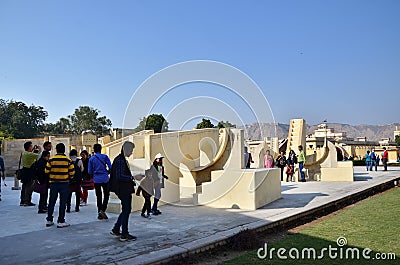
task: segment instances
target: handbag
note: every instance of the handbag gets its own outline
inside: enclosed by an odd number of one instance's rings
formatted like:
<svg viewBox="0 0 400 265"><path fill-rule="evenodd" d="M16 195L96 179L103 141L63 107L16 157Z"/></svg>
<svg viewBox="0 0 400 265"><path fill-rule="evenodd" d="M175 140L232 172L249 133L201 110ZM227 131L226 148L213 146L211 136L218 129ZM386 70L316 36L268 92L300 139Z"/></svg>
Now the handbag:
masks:
<svg viewBox="0 0 400 265"><path fill-rule="evenodd" d="M94 187L94 182L92 177L91 179L85 180L86 179L82 180L82 184L81 185L84 190L92 190L96 187Z"/></svg>
<svg viewBox="0 0 400 265"><path fill-rule="evenodd" d="M47 191L47 185L46 183L40 184L39 181L35 180L34 184L33 189L34 192L42 194L42 193L46 193Z"/></svg>
<svg viewBox="0 0 400 265"><path fill-rule="evenodd" d="M17 180L21 180L22 176L22 171L20 167L21 165L22 153L21 153L19 161L18 169L16 171L16 176Z"/></svg>

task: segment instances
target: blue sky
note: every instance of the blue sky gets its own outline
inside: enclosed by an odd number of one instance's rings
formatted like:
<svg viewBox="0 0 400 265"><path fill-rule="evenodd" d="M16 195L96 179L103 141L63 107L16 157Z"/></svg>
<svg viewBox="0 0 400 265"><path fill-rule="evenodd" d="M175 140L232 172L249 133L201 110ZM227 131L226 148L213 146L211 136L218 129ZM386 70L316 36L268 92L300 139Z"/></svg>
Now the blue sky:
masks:
<svg viewBox="0 0 400 265"><path fill-rule="evenodd" d="M53 122L72 113L75 108L81 105L89 105L101 110L101 114L108 116L115 126L122 126L125 110L135 89L152 74L170 65L189 60L214 60L234 66L250 76L259 86L268 100L276 121L287 124L291 118L305 118L309 124L315 124L327 118L329 122L356 124L381 124L399 122L397 110L400 76L400 1L352 1L129 1L13 1L0 0L0 98L20 100L28 104L42 105L49 113L48 121ZM167 98L155 110L166 115L181 100L199 95L223 99L240 109L240 105L228 95L198 84L191 85Z"/></svg>

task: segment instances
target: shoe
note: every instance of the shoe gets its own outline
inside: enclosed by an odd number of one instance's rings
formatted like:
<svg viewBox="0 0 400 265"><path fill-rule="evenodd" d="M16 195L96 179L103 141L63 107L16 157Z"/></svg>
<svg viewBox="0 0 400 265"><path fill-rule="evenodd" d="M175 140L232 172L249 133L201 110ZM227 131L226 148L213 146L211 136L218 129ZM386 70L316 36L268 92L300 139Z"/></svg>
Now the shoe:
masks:
<svg viewBox="0 0 400 265"><path fill-rule="evenodd" d="M104 211L100 211L99 214L100 215L102 216L102 219L108 219L108 217Z"/></svg>
<svg viewBox="0 0 400 265"><path fill-rule="evenodd" d="M64 228L70 226L70 224L69 224L64 221L65 222L59 223L57 223L57 228Z"/></svg>
<svg viewBox="0 0 400 265"><path fill-rule="evenodd" d="M141 216L144 218L151 219L151 218L150 214L145 215L145 214L142 213Z"/></svg>
<svg viewBox="0 0 400 265"><path fill-rule="evenodd" d="M66 212L69 213L71 212L70 209L66 209Z"/></svg>
<svg viewBox="0 0 400 265"><path fill-rule="evenodd" d="M20 203L20 206L28 206L24 203Z"/></svg>
<svg viewBox="0 0 400 265"><path fill-rule="evenodd" d="M38 214L44 214L48 212L45 210L38 210Z"/></svg>
<svg viewBox="0 0 400 265"><path fill-rule="evenodd" d="M79 212L81 210L79 208L75 208L75 212Z"/></svg>
<svg viewBox="0 0 400 265"><path fill-rule="evenodd" d="M102 217L104 216L100 214L100 211L98 214L98 219L100 220L105 219Z"/></svg>
<svg viewBox="0 0 400 265"><path fill-rule="evenodd" d="M87 202L82 202L81 201L80 206L87 206Z"/></svg>
<svg viewBox="0 0 400 265"><path fill-rule="evenodd" d="M162 214L162 212L157 209L155 212L158 214Z"/></svg>
<svg viewBox="0 0 400 265"><path fill-rule="evenodd" d="M156 216L160 214L156 211L151 213Z"/></svg>
<svg viewBox="0 0 400 265"><path fill-rule="evenodd" d="M110 232L111 235L117 236L121 236L121 232L114 229L113 228Z"/></svg>
<svg viewBox="0 0 400 265"><path fill-rule="evenodd" d="M30 203L23 205L26 206L34 206L37 205L31 202Z"/></svg>
<svg viewBox="0 0 400 265"><path fill-rule="evenodd" d="M54 222L52 221L47 221L46 226L47 227L53 226L54 224Z"/></svg>
<svg viewBox="0 0 400 265"><path fill-rule="evenodd" d="M121 236L119 240L123 242L126 241L134 241L138 238L129 234L126 235L121 235Z"/></svg>

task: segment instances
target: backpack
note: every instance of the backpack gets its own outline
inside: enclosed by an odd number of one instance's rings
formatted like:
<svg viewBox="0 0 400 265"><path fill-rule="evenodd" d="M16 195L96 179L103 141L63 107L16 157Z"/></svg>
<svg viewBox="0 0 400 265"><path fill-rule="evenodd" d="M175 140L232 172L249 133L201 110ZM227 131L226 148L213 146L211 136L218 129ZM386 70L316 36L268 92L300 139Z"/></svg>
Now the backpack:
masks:
<svg viewBox="0 0 400 265"><path fill-rule="evenodd" d="M82 172L79 166L78 165L78 161L79 163L80 159L76 159L76 161L72 164L74 164L74 168L75 172L74 176L70 182L81 183L82 179Z"/></svg>
<svg viewBox="0 0 400 265"><path fill-rule="evenodd" d="M370 156L372 160L376 160L376 157L374 152L372 152L371 151Z"/></svg>

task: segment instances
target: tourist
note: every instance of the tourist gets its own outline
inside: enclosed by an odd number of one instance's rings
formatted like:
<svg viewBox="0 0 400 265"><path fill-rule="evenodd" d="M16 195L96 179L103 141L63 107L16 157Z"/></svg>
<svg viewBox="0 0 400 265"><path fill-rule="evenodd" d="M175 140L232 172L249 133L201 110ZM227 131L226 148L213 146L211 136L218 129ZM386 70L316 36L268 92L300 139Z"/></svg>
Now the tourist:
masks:
<svg viewBox="0 0 400 265"><path fill-rule="evenodd" d="M283 181L283 172L285 167L287 163L285 155L285 152L283 151L282 150L276 159L276 166L280 168L281 172L280 171L281 181Z"/></svg>
<svg viewBox="0 0 400 265"><path fill-rule="evenodd" d="M245 168L250 168L250 164L255 162L252 159L251 153L248 152L248 149L245 145L244 150L244 160Z"/></svg>
<svg viewBox="0 0 400 265"><path fill-rule="evenodd" d="M106 155L101 153L102 146L99 144L95 144L93 147L95 154L90 157L88 165L88 174L94 175L93 177L95 188L95 192L97 199L98 219L100 220L105 219L109 219L105 212L107 208L109 197L109 174L111 170L111 163L109 157Z"/></svg>
<svg viewBox="0 0 400 265"><path fill-rule="evenodd" d="M377 171L377 167L379 166L380 161L380 157L381 156L377 155L376 156L375 171Z"/></svg>
<svg viewBox="0 0 400 265"><path fill-rule="evenodd" d="M80 154L84 169L82 173L82 187L81 196L80 194L81 199L80 206L87 206L88 196L88 190L92 190L94 189L94 185L93 178L92 176L88 174L88 170L89 154L86 150L83 150Z"/></svg>
<svg viewBox="0 0 400 265"><path fill-rule="evenodd" d="M376 167L376 155L374 150L373 148L370 154L371 161L370 164L370 171L373 171L373 167L377 168Z"/></svg>
<svg viewBox="0 0 400 265"><path fill-rule="evenodd" d="M36 181L37 181L39 185L44 185L45 187L41 193L39 194L38 213L38 214L42 214L47 213L48 208L47 207L48 192L49 180L49 176L50 175L45 172L46 165L50 158L50 152L45 150L41 152L41 157L35 163L35 173Z"/></svg>
<svg viewBox="0 0 400 265"><path fill-rule="evenodd" d="M110 233L113 235L120 237L120 241L136 240L136 237L129 234L128 229L129 216L131 211L132 193L134 193L134 189L135 183L130 170L128 161L127 161L126 157L129 157L133 152L135 145L131 142L126 141L122 146L121 152L114 160L112 166L112 170L110 178L110 190L116 194L121 202L121 207L122 209L120 214ZM122 226L122 232L119 231Z"/></svg>
<svg viewBox="0 0 400 265"><path fill-rule="evenodd" d="M155 189L154 190L154 199L153 206L151 210L151 211L153 215L158 215L162 213L158 209L158 203L161 197L161 188L165 187L164 183L164 179L168 179L168 178L164 173L164 167L162 161L164 157L162 154L158 153L155 157L155 159L153 162L152 169L150 170L155 170L156 172L157 173L153 175Z"/></svg>
<svg viewBox="0 0 400 265"><path fill-rule="evenodd" d="M47 141L43 143L43 151L41 152L46 151L48 151L50 153L52 149L52 145L51 142ZM41 153L39 153L37 160L38 160L42 157L42 153Z"/></svg>
<svg viewBox="0 0 400 265"><path fill-rule="evenodd" d="M4 161L2 157L0 157L0 167L1 171L0 172L0 176L2 180L4 183L4 185L6 185L5 182L5 168ZM0 202L1 200L1 179L0 181Z"/></svg>
<svg viewBox="0 0 400 265"><path fill-rule="evenodd" d="M387 171L388 154L388 150L387 152L386 147L383 147L384 153L383 151L382 157L382 161L384 169L383 171Z"/></svg>
<svg viewBox="0 0 400 265"><path fill-rule="evenodd" d="M21 171L21 178L22 186L20 200L20 206L35 206L35 204L31 202L32 198L34 179L33 169L31 167L37 159L40 149L37 145L33 146L32 141L24 142L24 151L21 156L21 162L23 167Z"/></svg>
<svg viewBox="0 0 400 265"><path fill-rule="evenodd" d="M266 154L264 157L264 167L267 168L273 168L274 166L274 159L272 155L270 154L270 150L268 150L267 149Z"/></svg>
<svg viewBox="0 0 400 265"><path fill-rule="evenodd" d="M71 159L65 155L65 146L62 142L56 145L56 150L57 154L49 159L46 166L45 172L49 174L50 194L46 227L54 226L53 218L54 208L57 200L58 194L60 195L59 208L58 213L57 228L62 228L70 226L65 221L65 212L66 204L69 192L69 180L73 177L75 173L75 169Z"/></svg>
<svg viewBox="0 0 400 265"><path fill-rule="evenodd" d="M80 201L81 187L82 177L82 173L84 170L83 162L79 159L77 157L78 153L76 149L72 149L69 155L71 160L74 165L74 172L75 172L74 176L71 180L70 178L69 187L69 193L67 201L67 207L66 212L70 214L71 205L72 195L75 191L75 212L79 212Z"/></svg>
<svg viewBox="0 0 400 265"><path fill-rule="evenodd" d="M371 159L370 152L368 149L367 152L365 155L365 160L367 172L370 168L371 166Z"/></svg>
<svg viewBox="0 0 400 265"><path fill-rule="evenodd" d="M297 165L297 158L295 153L294 150L290 150L287 160L287 168L286 172L287 176L287 182L291 181L295 181L293 179L294 171L294 167L296 163Z"/></svg>
<svg viewBox="0 0 400 265"><path fill-rule="evenodd" d="M136 193L137 196L140 196L140 192L142 192L142 196L144 197L145 201L141 212L141 216L145 218L151 219L150 215L151 211L151 196L154 195L154 179L153 174L157 175L158 173L153 166L152 166L150 170L146 170L145 178L142 179ZM147 213L145 216L145 212Z"/></svg>
<svg viewBox="0 0 400 265"><path fill-rule="evenodd" d="M302 145L299 145L298 147L299 153L297 157L298 162L299 164L299 168L301 176L301 180L302 182L306 182L304 170L304 165L306 161L306 156Z"/></svg>

